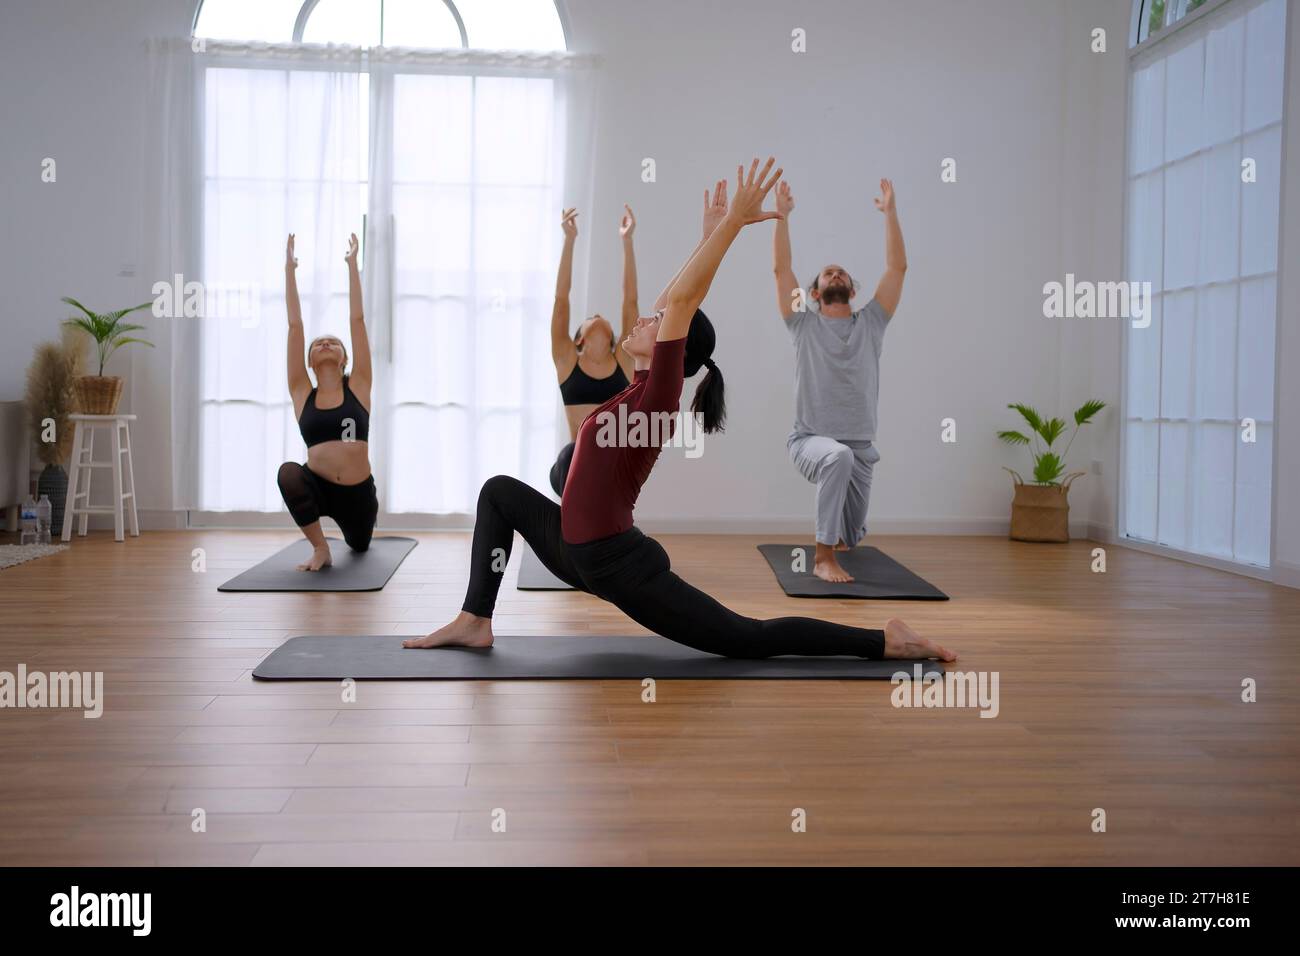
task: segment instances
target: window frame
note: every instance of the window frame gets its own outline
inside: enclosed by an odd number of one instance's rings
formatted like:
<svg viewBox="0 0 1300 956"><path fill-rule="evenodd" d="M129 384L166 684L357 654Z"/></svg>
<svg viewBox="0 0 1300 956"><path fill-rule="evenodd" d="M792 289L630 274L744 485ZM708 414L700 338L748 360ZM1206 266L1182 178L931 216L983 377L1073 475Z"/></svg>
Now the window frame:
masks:
<svg viewBox="0 0 1300 956"><path fill-rule="evenodd" d="M1144 51L1212 12L1234 1L1232 0L1209 0L1200 7L1186 14L1181 18L1150 33L1139 41L1143 24L1147 17L1149 7L1153 0L1134 0L1130 27L1129 48L1130 58L1140 51Z"/></svg>

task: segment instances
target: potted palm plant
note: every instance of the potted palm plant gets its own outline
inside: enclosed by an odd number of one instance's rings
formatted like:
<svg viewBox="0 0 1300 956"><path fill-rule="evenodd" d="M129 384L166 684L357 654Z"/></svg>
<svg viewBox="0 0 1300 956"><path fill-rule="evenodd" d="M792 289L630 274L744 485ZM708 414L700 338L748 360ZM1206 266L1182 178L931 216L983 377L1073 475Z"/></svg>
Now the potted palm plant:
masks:
<svg viewBox="0 0 1300 956"><path fill-rule="evenodd" d="M69 456L73 431L68 416L78 407L74 381L81 375L84 347L78 331L65 327L60 343L44 343L37 347L33 360L27 371L26 405L31 433L37 437L38 456L45 466L38 479L37 496L47 495L52 505L51 528L61 530L68 478L63 466Z"/></svg>
<svg viewBox="0 0 1300 956"><path fill-rule="evenodd" d="M1014 430L998 431L998 437L1009 444L1029 446L1033 459L1033 482L1027 483L1014 469L1004 468L1013 476L1014 484L1010 537L1014 540L1042 542L1065 542L1069 541L1068 522L1068 493L1071 483L1085 473L1081 471L1066 473L1066 458L1079 429L1090 421L1107 403L1092 399L1074 411L1074 427L1063 453L1057 454L1053 445L1069 427L1061 418L1046 419L1031 406L1016 403L1007 406L1020 414L1029 427L1029 434Z"/></svg>
<svg viewBox="0 0 1300 956"><path fill-rule="evenodd" d="M129 333L144 329L142 325L121 322L126 315L151 306L150 302L109 313L93 312L71 297L63 297L62 301L80 309L83 315L68 319L65 324L81 329L95 340L98 356L98 373L93 376L82 375L76 378L75 384L81 411L86 414L110 415L115 413L123 390L123 378L116 376L104 376L104 369L108 358L123 345L137 343L152 347L152 343L136 337L131 337Z"/></svg>

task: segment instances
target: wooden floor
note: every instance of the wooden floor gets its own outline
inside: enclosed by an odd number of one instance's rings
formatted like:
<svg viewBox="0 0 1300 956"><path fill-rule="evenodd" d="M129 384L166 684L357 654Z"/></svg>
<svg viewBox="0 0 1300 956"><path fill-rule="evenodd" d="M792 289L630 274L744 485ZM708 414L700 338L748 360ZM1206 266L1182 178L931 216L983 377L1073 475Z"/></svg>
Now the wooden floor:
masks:
<svg viewBox="0 0 1300 956"><path fill-rule="evenodd" d="M751 616L810 614L871 627L896 614L962 652L959 669L999 673L1000 716L984 720L972 709L895 709L888 682L660 682L655 703L643 703L638 682L361 683L356 703L343 703L337 683L254 683L249 672L269 650L298 633L421 633L448 620L463 599L468 535L427 533L383 592L353 594L218 594L217 585L293 539L289 532L150 532L123 544L96 533L59 555L0 572L0 669L104 671L106 704L99 721L72 711L0 710L0 864L1226 864L1300 864L1300 592L1112 546L1105 575L1090 572L1092 542L1040 547L991 538L881 537L873 542L951 594L947 603L799 600L783 596L750 537L664 536L681 576ZM616 610L585 595L516 591L514 558L495 618L498 633L641 633ZM1258 703L1241 703L1241 682L1258 682ZM793 809L807 811L807 833L791 832ZM190 570L195 547L206 550L206 573ZM1106 811L1106 833L1092 833L1094 807ZM191 832L195 808L206 813L206 832ZM492 831L496 808L505 810L506 833Z"/></svg>

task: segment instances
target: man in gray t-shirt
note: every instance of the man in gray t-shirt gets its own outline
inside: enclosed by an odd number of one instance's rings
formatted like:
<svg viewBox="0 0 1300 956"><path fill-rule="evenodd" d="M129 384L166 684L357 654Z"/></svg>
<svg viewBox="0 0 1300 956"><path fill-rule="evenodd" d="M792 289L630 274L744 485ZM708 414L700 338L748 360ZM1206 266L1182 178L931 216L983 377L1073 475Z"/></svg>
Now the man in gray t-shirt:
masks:
<svg viewBox="0 0 1300 956"><path fill-rule="evenodd" d="M793 271L788 219L795 202L786 181L777 187L777 222L774 240L774 270L780 309L795 347L795 424L786 446L798 470L817 487L815 575L833 583L853 580L836 559L835 551L852 548L864 537L873 468L880 457L875 447L880 356L885 329L900 300L906 265L905 249L895 207L893 182L882 178L875 206L885 217L886 268L870 301L855 312L850 305L856 294L855 283L842 267L832 264L822 269L807 290L801 289Z"/></svg>

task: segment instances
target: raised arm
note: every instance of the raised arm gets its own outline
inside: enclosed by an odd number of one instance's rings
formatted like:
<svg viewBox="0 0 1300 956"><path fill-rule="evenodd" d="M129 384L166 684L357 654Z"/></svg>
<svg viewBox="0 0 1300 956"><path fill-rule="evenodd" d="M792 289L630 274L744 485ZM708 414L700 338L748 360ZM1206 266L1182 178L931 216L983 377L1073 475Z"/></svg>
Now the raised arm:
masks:
<svg viewBox="0 0 1300 956"><path fill-rule="evenodd" d="M621 220L619 229L623 251L623 287L620 342L630 334L639 316L637 273L633 237L636 226L635 216L629 206L625 204L625 213Z"/></svg>
<svg viewBox="0 0 1300 956"><path fill-rule="evenodd" d="M623 290L621 312L621 327L619 335L615 342L615 352L617 360L622 367L625 375L630 379L634 370L634 361L623 349L617 348L617 344L627 338L634 328L639 317L638 285L633 236L636 226L635 217L630 207L625 204L625 213L621 220L619 229L623 250Z"/></svg>
<svg viewBox="0 0 1300 956"><path fill-rule="evenodd" d="M372 363L363 307L361 281L357 259L359 247L357 236L352 233L345 258L349 274L350 332L352 358L349 382L354 393L368 408L372 379Z"/></svg>
<svg viewBox="0 0 1300 956"><path fill-rule="evenodd" d="M558 270L551 325L552 355L558 373L563 374L560 369L570 367L576 360L576 348L569 333L570 313L569 297L571 288L573 255L577 234L577 210L572 208L563 210L561 225L564 235L563 247Z"/></svg>
<svg viewBox="0 0 1300 956"><path fill-rule="evenodd" d="M657 341L669 341L685 337L695 312L706 295L718 268L732 242L745 225L781 217L779 212L763 212L762 206L767 194L783 173L779 167L769 178L768 174L776 161L771 156L758 173L758 159L754 159L746 177L743 167L738 167L738 185L734 199L722 220L703 244L693 255L679 274L668 294L666 309L657 334Z"/></svg>
<svg viewBox="0 0 1300 956"><path fill-rule="evenodd" d="M788 218L795 205L794 199L787 181L781 181L776 190L776 209L780 216L775 227L773 248L774 256L774 273L779 308L782 316L788 320L794 315L794 293L800 284L793 270L791 244Z"/></svg>
<svg viewBox="0 0 1300 956"><path fill-rule="evenodd" d="M726 214L728 207L728 182L724 179L717 182L711 198L707 188L704 192L704 199L702 229L702 237L692 253L691 258L701 248ZM667 283L656 300L654 310L659 311L666 307L669 291L680 276L685 267L685 262L680 270Z"/></svg>
<svg viewBox="0 0 1300 956"><path fill-rule="evenodd" d="M875 298L890 318L894 314L900 301L907 265L906 252L895 205L894 187L891 180L880 179L881 196L875 199L875 207L885 215L885 235L886 267L875 292Z"/></svg>
<svg viewBox="0 0 1300 956"><path fill-rule="evenodd" d="M300 301L296 281L295 235L289 234L286 246L285 275L285 295L288 324L287 353L287 383L297 417L311 389L311 384L305 364L305 341Z"/></svg>

